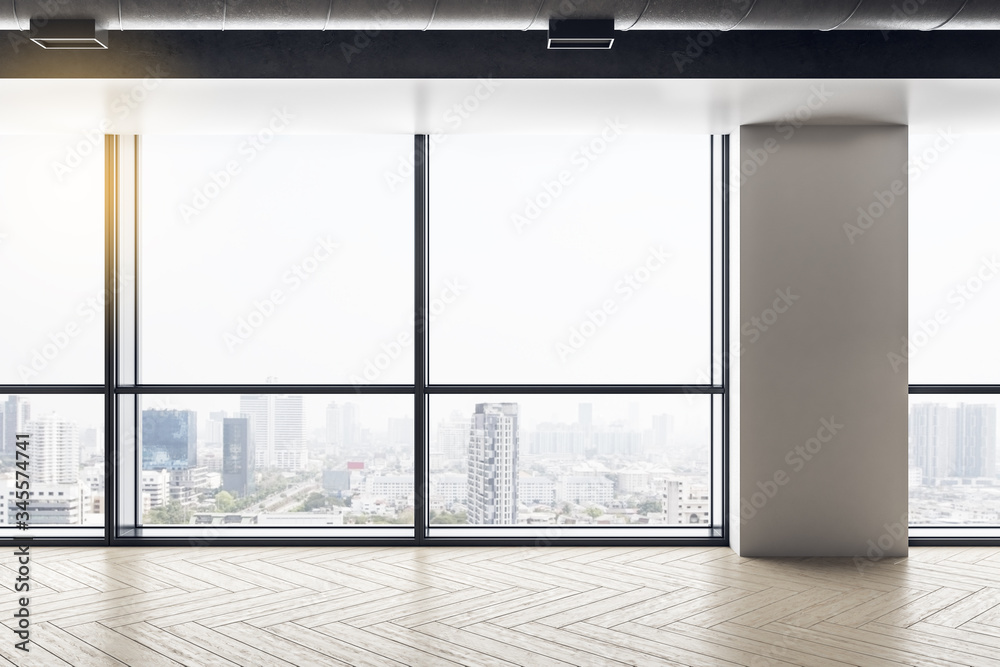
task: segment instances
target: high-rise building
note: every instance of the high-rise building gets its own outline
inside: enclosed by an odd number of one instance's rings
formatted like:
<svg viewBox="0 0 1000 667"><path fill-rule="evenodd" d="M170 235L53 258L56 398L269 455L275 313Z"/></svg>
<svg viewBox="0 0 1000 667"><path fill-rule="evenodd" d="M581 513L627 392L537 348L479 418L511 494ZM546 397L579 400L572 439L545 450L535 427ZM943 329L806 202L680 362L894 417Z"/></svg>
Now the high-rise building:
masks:
<svg viewBox="0 0 1000 667"><path fill-rule="evenodd" d="M414 440L414 422L412 418L406 417L399 418L388 418L388 445L400 445L412 447Z"/></svg>
<svg viewBox="0 0 1000 667"><path fill-rule="evenodd" d="M528 453L532 456L541 456L553 458L577 458L584 457L589 438L589 432L584 430L578 425L554 424L556 423L543 422L536 427L534 431L529 434Z"/></svg>
<svg viewBox="0 0 1000 667"><path fill-rule="evenodd" d="M993 478L996 474L996 406L987 404L959 404L955 407L937 403L915 404L910 411L911 465L919 469L923 480L928 481L948 477L974 478L979 477Z"/></svg>
<svg viewBox="0 0 1000 667"><path fill-rule="evenodd" d="M583 452L593 447L593 434L594 430L593 415L593 403L580 403L578 406L578 423L574 430L578 432L574 439L574 449L580 451L574 451L574 456L582 455Z"/></svg>
<svg viewBox="0 0 1000 667"><path fill-rule="evenodd" d="M275 452L279 450L294 451L305 449L303 412L303 397L299 395L262 394L258 395L243 395L240 399L240 414L251 417L254 431L253 438L256 447L255 458L257 468L277 467L278 457Z"/></svg>
<svg viewBox="0 0 1000 667"><path fill-rule="evenodd" d="M31 485L33 489L37 484L77 484L80 479L80 459L79 432L75 423L63 419L53 413L27 423L26 430L30 436L30 465Z"/></svg>
<svg viewBox="0 0 1000 667"><path fill-rule="evenodd" d="M671 445L673 441L674 419L672 415L664 413L652 416L652 448L656 451L662 453Z"/></svg>
<svg viewBox="0 0 1000 667"><path fill-rule="evenodd" d="M657 489L661 497L661 501L666 523L670 525L697 524L706 524L710 522L710 509L709 490L707 486L691 480L672 479L658 480Z"/></svg>
<svg viewBox="0 0 1000 667"><path fill-rule="evenodd" d="M222 489L240 496L245 496L253 493L255 486L255 466L254 457L256 449L254 443L255 431L252 417L224 417L223 426L223 446Z"/></svg>
<svg viewBox="0 0 1000 667"><path fill-rule="evenodd" d="M204 435L205 443L221 445L222 441L223 421L229 414L225 411L213 411L208 414L207 431Z"/></svg>
<svg viewBox="0 0 1000 667"><path fill-rule="evenodd" d="M90 488L81 481L79 431L75 423L65 420L53 413L28 422L17 430L29 435L30 486L29 505L30 523L34 525L71 525L83 523L83 515L90 499ZM7 485L0 484L0 494L7 498L7 521L16 515L15 495L16 481L12 474Z"/></svg>
<svg viewBox="0 0 1000 667"><path fill-rule="evenodd" d="M641 432L633 429L620 422L614 422L609 427L596 431L593 435L593 447L600 456L623 456L633 458L639 457L643 452L643 440Z"/></svg>
<svg viewBox="0 0 1000 667"><path fill-rule="evenodd" d="M921 469L924 480L951 477L953 470L956 426L954 409L945 404L926 403L913 405L910 414L910 431L913 460L912 465Z"/></svg>
<svg viewBox="0 0 1000 667"><path fill-rule="evenodd" d="M431 451L432 459L438 456L444 460L466 459L467 454L471 420L459 411L453 411L447 419L438 422L436 436L436 447Z"/></svg>
<svg viewBox="0 0 1000 667"><path fill-rule="evenodd" d="M960 477L982 477L993 478L996 473L996 405L980 404L960 404L956 410L956 435L954 475Z"/></svg>
<svg viewBox="0 0 1000 667"><path fill-rule="evenodd" d="M334 454L349 455L355 453L362 440L358 405L354 403L342 403L332 402L327 406L326 421L327 454Z"/></svg>
<svg viewBox="0 0 1000 667"><path fill-rule="evenodd" d="M208 471L206 467L192 465L183 469L175 469L170 471L170 478L169 487L171 500L176 501L185 506L192 505L200 500L202 492L209 486L208 479Z"/></svg>
<svg viewBox="0 0 1000 667"><path fill-rule="evenodd" d="M170 491L170 472L164 468L157 470L144 470L141 476L142 490L142 505L144 514L153 508L164 506L171 500Z"/></svg>
<svg viewBox="0 0 1000 667"><path fill-rule="evenodd" d="M468 520L471 525L510 525L517 523L517 489L519 436L518 419L518 403L482 403L476 405L472 420L468 449L467 502Z"/></svg>
<svg viewBox="0 0 1000 667"><path fill-rule="evenodd" d="M630 402L628 405L628 412L629 416L628 421L628 427L633 430L637 430L641 429L639 404L636 402Z"/></svg>
<svg viewBox="0 0 1000 667"><path fill-rule="evenodd" d="M99 457L103 456L104 448L103 436L102 429L94 428L86 428L81 431L80 437L81 455L81 459L88 459L95 456Z"/></svg>
<svg viewBox="0 0 1000 667"><path fill-rule="evenodd" d="M186 410L148 409L142 411L142 435L141 439L142 457L142 469L147 470L167 469L172 470L182 469L197 465L197 415L195 411Z"/></svg>
<svg viewBox="0 0 1000 667"><path fill-rule="evenodd" d="M332 402L327 406L326 413L326 427L325 431L326 445L326 455L336 455L341 452L343 445L343 408L336 402Z"/></svg>
<svg viewBox="0 0 1000 667"><path fill-rule="evenodd" d="M3 453L14 453L16 445L16 434L24 430L31 417L30 403L22 397L15 395L9 395L4 405L3 433Z"/></svg>

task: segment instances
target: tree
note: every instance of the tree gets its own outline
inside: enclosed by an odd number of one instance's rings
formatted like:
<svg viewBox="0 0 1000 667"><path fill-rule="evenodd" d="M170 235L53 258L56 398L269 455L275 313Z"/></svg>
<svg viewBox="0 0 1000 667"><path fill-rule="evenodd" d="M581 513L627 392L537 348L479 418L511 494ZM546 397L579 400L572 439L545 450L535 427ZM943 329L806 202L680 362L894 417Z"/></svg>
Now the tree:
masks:
<svg viewBox="0 0 1000 667"><path fill-rule="evenodd" d="M414 520L414 511L412 507L405 509L398 514L396 518L391 521L392 524L412 525Z"/></svg>
<svg viewBox="0 0 1000 667"><path fill-rule="evenodd" d="M221 512L231 512L235 506L235 498L227 491L224 490L215 495L215 501L216 511Z"/></svg>
<svg viewBox="0 0 1000 667"><path fill-rule="evenodd" d="M143 521L145 524L158 525L179 525L188 524L191 518L192 512L177 501L170 501L168 504L153 508L143 516Z"/></svg>
<svg viewBox="0 0 1000 667"><path fill-rule="evenodd" d="M598 518L600 516L604 513L602 509L596 506L589 506L585 511L587 515L594 519Z"/></svg>
<svg viewBox="0 0 1000 667"><path fill-rule="evenodd" d="M638 505L637 509L639 513L644 515L658 513L662 513L662 503L658 500L648 500L644 501Z"/></svg>
<svg viewBox="0 0 1000 667"><path fill-rule="evenodd" d="M435 524L463 524L467 523L467 513L464 511L453 513L445 511L439 512L431 512L430 523ZM413 510L405 510L409 512Z"/></svg>
<svg viewBox="0 0 1000 667"><path fill-rule="evenodd" d="M317 492L312 492L307 498L304 503L304 511L310 511L321 508L326 506L326 499L324 495Z"/></svg>

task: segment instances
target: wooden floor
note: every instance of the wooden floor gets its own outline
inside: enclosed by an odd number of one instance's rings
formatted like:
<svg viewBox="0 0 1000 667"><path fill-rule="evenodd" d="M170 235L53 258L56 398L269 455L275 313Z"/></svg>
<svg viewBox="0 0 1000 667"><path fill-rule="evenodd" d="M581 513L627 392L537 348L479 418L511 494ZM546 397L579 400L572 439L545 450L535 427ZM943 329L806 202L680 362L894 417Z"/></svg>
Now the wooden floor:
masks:
<svg viewBox="0 0 1000 667"><path fill-rule="evenodd" d="M908 559L859 564L850 560L818 559L750 560L723 548L349 548L269 548L107 549L37 548L32 552L30 609L32 650L28 656L14 649L15 635L5 630L0 637L0 658L6 664L50 666L64 665L442 665L804 665L818 667L840 665L1000 665L1000 548L915 548ZM6 587L2 619L13 626L15 559L11 553L1 558L0 586Z"/></svg>

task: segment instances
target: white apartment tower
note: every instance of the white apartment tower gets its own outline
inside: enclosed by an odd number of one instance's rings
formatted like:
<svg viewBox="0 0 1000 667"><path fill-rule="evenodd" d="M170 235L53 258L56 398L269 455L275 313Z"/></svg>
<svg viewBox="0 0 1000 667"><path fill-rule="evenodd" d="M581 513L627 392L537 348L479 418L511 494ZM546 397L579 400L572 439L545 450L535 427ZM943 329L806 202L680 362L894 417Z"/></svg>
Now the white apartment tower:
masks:
<svg viewBox="0 0 1000 667"><path fill-rule="evenodd" d="M30 447L30 469L32 488L37 484L77 484L80 476L80 451L79 434L76 424L62 419L53 413L27 423L27 431L31 434Z"/></svg>
<svg viewBox="0 0 1000 667"><path fill-rule="evenodd" d="M511 525L517 522L517 472L519 439L518 418L518 403L482 403L477 405L472 420L468 446L467 507L469 525Z"/></svg>
<svg viewBox="0 0 1000 667"><path fill-rule="evenodd" d="M256 444L255 456L257 469L278 467L279 459L283 461L289 457L285 455L278 456L277 451L296 452L305 449L303 413L303 397L298 395L263 394L265 395L242 395L240 399L240 414L252 417L253 440Z"/></svg>
<svg viewBox="0 0 1000 667"><path fill-rule="evenodd" d="M332 401L328 406L326 412L326 425L327 455L357 455L357 449L361 442L361 429L358 405L348 402L340 404Z"/></svg>

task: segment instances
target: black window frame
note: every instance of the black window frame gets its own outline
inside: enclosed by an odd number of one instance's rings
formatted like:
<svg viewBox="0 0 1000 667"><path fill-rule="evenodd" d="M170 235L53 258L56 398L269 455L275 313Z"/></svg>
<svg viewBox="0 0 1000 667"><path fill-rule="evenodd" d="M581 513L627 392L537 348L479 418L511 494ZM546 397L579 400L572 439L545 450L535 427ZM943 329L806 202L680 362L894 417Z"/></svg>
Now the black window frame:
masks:
<svg viewBox="0 0 1000 667"><path fill-rule="evenodd" d="M431 136L417 133L414 137L414 301L416 308L413 331L415 355L414 384L374 385L298 385L294 384L236 385L165 385L122 382L120 284L121 252L135 252L135 315L139 313L139 167L122 163L122 142L135 141L134 160L139 163L139 136L105 135L105 293L111 297L105 310L104 384L100 385L0 385L0 393L23 395L40 394L99 394L104 396L105 506L104 538L72 537L73 527L58 528L58 536L34 537L35 544L57 546L508 546L727 546L729 537L729 305L729 216L730 204L729 169L730 135L710 135L710 300L710 359L713 369L710 383L690 385L435 385L428 383L426 311L428 304L428 244ZM434 394L710 394L711 403L710 536L688 537L614 537L614 527L601 537L428 537L429 443L428 400ZM130 489L122 489L122 418L137 428L140 417L138 398L166 394L240 394L247 393L357 395L412 395L414 402L414 524L411 537L364 537L321 535L330 528L253 528L253 536L204 536L191 531L188 526L147 528L120 525L119 504L138 502L140 479L133 479ZM134 188L136 210L134 248L122 247L122 188ZM132 369L139 369L139 321L131 323L133 359L125 360ZM716 322L716 241L721 244L720 321ZM122 410L122 402L134 402L130 409ZM721 239L714 238L718 219ZM716 428L716 409L722 412Z"/></svg>

